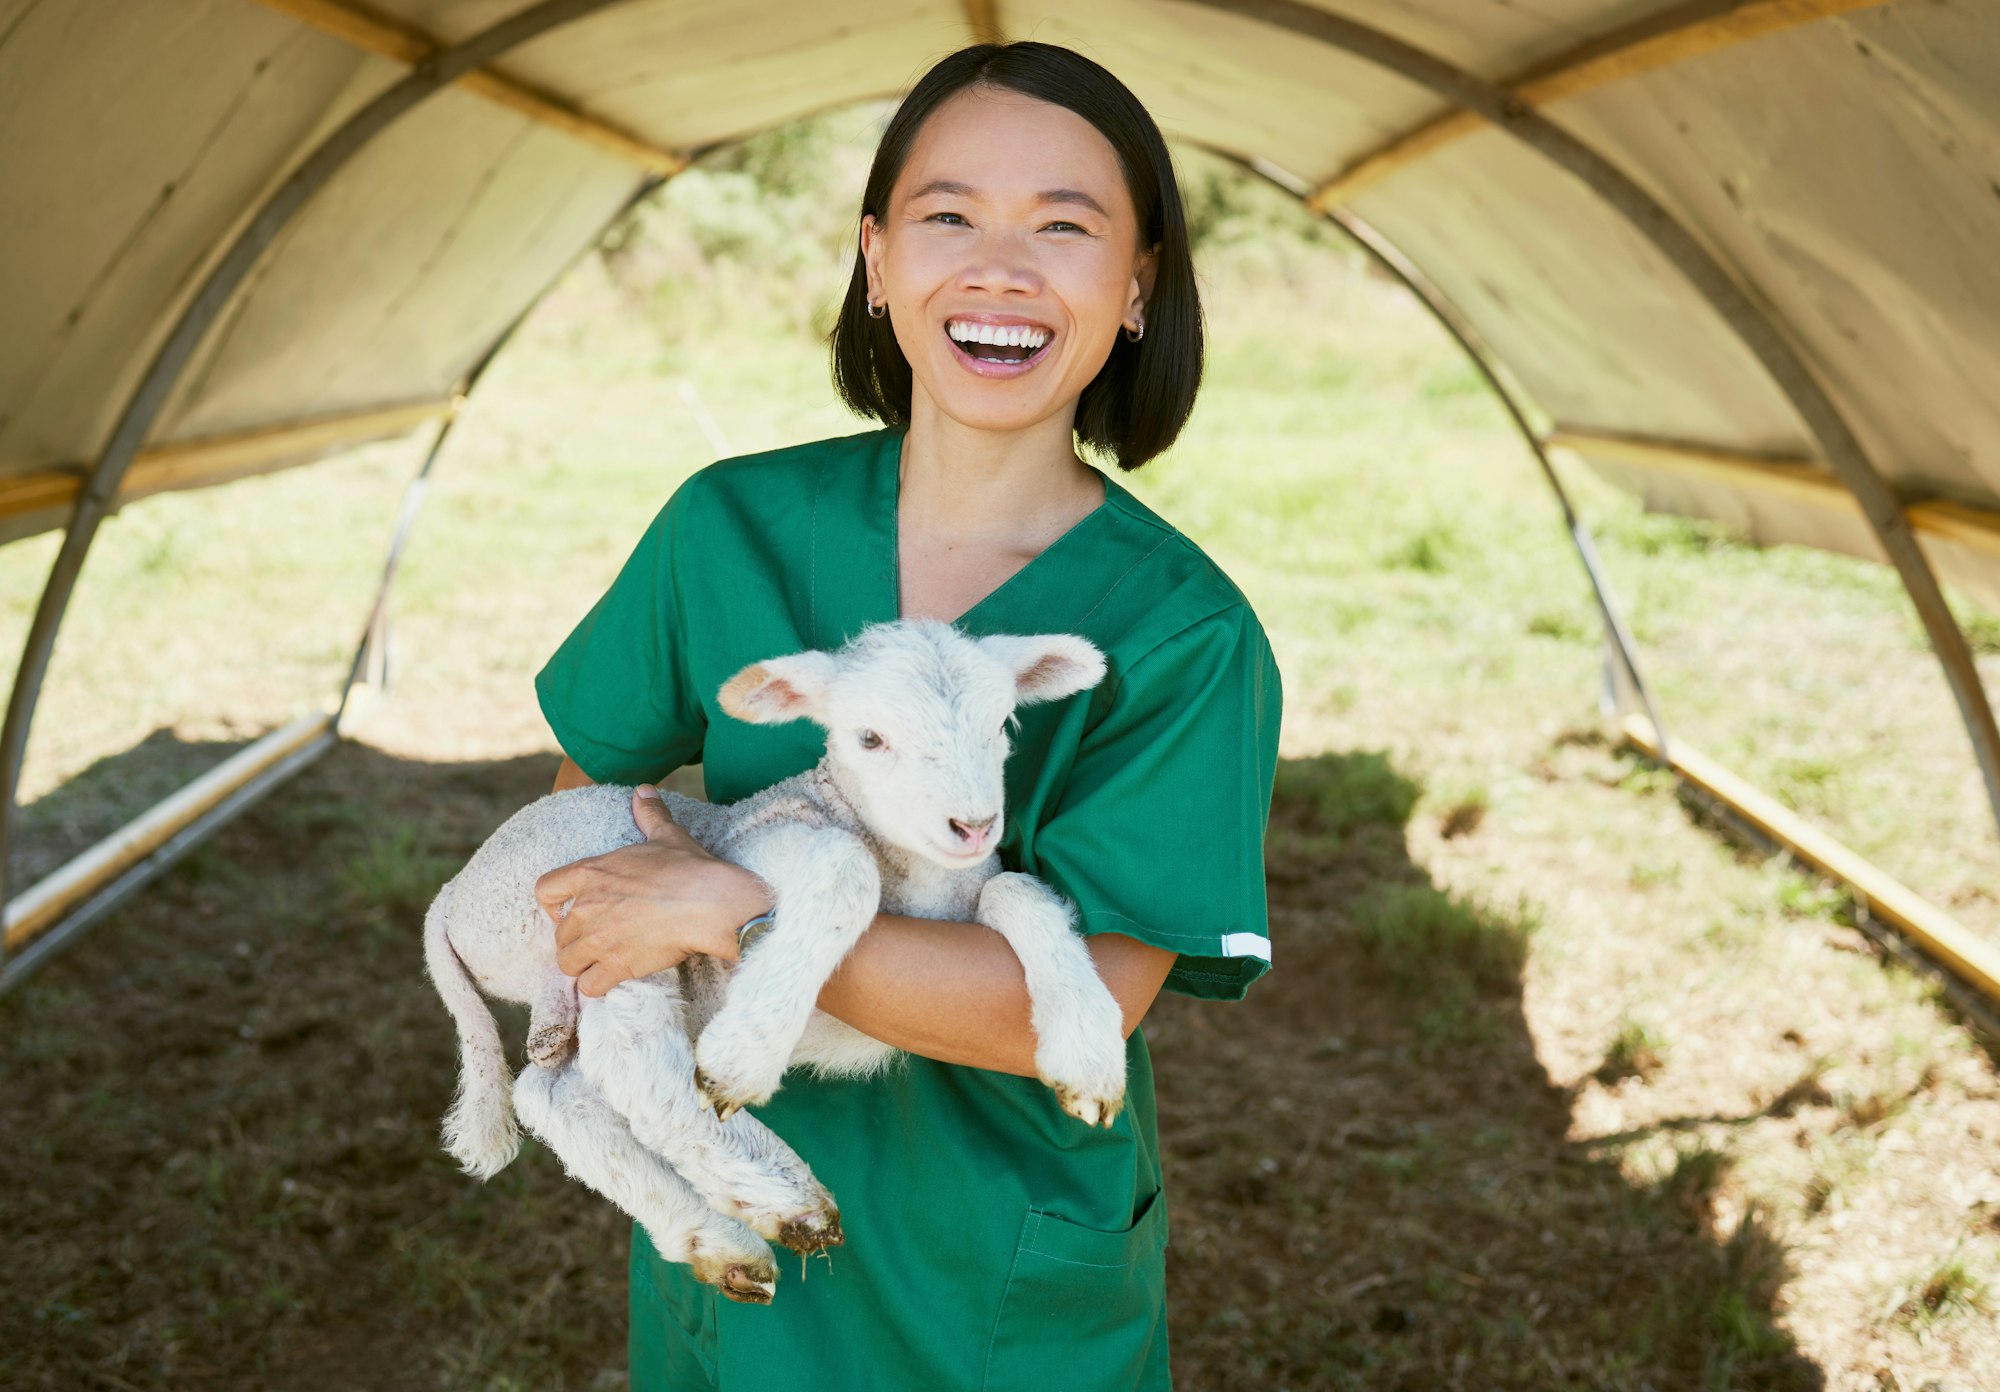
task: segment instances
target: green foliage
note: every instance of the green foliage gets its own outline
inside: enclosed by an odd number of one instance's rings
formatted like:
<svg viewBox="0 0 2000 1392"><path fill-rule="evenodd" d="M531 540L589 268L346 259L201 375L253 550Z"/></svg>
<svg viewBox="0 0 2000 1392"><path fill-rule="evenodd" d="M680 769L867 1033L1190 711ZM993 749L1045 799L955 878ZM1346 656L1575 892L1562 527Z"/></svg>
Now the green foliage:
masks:
<svg viewBox="0 0 2000 1392"><path fill-rule="evenodd" d="M1954 606L1954 611L1968 644L1974 653L1987 656L2000 655L2000 614L1975 608L1968 604Z"/></svg>
<svg viewBox="0 0 2000 1392"><path fill-rule="evenodd" d="M1709 520L1633 509L1621 511L1598 525L1596 537L1603 546L1642 556L1698 555L1746 545L1743 541L1718 523Z"/></svg>
<svg viewBox="0 0 2000 1392"><path fill-rule="evenodd" d="M1525 628L1530 635L1551 638L1563 642L1586 643L1593 642L1598 638L1600 631L1594 620L1569 607L1540 609L1530 615Z"/></svg>
<svg viewBox="0 0 2000 1392"><path fill-rule="evenodd" d="M1451 568L1454 558L1464 551L1465 547L1456 524L1447 519L1438 518L1425 523L1398 545L1384 555L1383 564L1388 567L1409 569L1432 575L1440 575Z"/></svg>
<svg viewBox="0 0 2000 1392"><path fill-rule="evenodd" d="M647 310L654 332L671 348L692 348L712 342L718 322L821 339L829 331L858 249L860 198L872 145L887 108L866 105L817 115L721 148L669 182L617 226L599 249L615 281Z"/></svg>
<svg viewBox="0 0 2000 1392"><path fill-rule="evenodd" d="M1355 254L1345 237L1323 219L1307 212L1298 200L1222 156L1191 147L1174 151L1175 166L1192 247L1199 256L1226 259L1236 270L1282 275L1310 273L1311 264L1333 252Z"/></svg>

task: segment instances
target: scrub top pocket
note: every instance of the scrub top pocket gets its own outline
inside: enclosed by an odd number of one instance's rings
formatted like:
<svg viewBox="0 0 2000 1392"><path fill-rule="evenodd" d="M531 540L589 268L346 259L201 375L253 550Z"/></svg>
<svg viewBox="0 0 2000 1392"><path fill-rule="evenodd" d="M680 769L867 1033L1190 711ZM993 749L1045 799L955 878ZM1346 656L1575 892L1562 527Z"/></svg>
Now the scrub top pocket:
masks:
<svg viewBox="0 0 2000 1392"><path fill-rule="evenodd" d="M1132 1226L1119 1232L1092 1229L1040 1209L1029 1209L1000 1307L986 1361L982 1392L1159 1392L1169 1386L1164 1335L1164 1270L1167 1222L1165 1195L1156 1191Z"/></svg>
<svg viewBox="0 0 2000 1392"><path fill-rule="evenodd" d="M629 1270L629 1308L628 1351L632 1392L710 1392L718 1383L715 1292L693 1281L686 1267L665 1262L642 1229L634 1225Z"/></svg>

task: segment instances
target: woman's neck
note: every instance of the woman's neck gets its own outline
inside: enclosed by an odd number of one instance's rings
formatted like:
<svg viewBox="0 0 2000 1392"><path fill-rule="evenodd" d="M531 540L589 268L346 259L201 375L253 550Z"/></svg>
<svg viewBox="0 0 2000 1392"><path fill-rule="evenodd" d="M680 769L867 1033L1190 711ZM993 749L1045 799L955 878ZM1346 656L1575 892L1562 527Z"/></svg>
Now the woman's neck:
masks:
<svg viewBox="0 0 2000 1392"><path fill-rule="evenodd" d="M969 428L920 399L913 403L913 418L900 450L899 525L904 534L917 533L946 546L998 547L1034 555L1104 501L1103 479L1074 453L1072 418L1060 415L1019 431L999 432Z"/></svg>

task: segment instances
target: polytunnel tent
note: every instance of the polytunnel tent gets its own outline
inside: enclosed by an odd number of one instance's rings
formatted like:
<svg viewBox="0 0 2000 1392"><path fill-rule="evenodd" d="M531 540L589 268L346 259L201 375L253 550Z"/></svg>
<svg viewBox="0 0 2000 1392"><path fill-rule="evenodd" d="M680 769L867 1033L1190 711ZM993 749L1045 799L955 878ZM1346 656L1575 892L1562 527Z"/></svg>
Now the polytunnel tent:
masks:
<svg viewBox="0 0 2000 1392"><path fill-rule="evenodd" d="M513 324L627 206L706 150L826 108L895 97L940 56L969 42L1029 38L1075 47L1119 74L1174 139L1238 160L1340 224L1419 294L1477 359L1561 494L1549 451L1567 451L1658 509L1717 519L1751 536L1870 556L1893 566L1909 592L2000 810L2000 738L1978 672L1937 581L2000 606L2000 273L1988 250L2000 217L2000 29L1986 0L1553 0L1534 8L1448 0L1071 0L1070 4L881 0L817 7L771 0L152 0L0 0L0 271L9 332L0 336L0 539L62 533L15 677L0 747L0 830L10 845L27 736L68 601L103 519L128 500L298 465L371 439L430 429L432 460L462 400ZM272 733L52 875L5 891L9 986L224 821L335 742L348 698L380 660L381 594L337 709ZM1863 894L1966 980L2000 995L1995 951L1667 736L1574 513L1571 526L1599 597L1625 733ZM422 494L418 475L383 572L384 594Z"/></svg>

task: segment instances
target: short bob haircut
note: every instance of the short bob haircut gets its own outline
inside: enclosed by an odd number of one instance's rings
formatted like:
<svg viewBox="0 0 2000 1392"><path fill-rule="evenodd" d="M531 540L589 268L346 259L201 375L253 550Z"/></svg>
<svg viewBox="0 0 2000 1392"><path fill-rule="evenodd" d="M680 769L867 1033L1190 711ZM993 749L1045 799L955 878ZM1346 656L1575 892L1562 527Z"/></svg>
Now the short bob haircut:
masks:
<svg viewBox="0 0 2000 1392"><path fill-rule="evenodd" d="M1154 282L1139 343L1118 334L1106 363L1079 397L1074 425L1079 440L1108 455L1124 470L1134 470L1172 445L1191 413L1202 374L1204 349L1201 313L1183 206L1168 150L1151 116L1127 87L1101 65L1068 48L1032 41L970 46L944 57L916 84L886 125L864 189L861 213L885 220L890 195L924 121L945 100L974 84L1005 89L1074 111L1104 135L1119 158L1135 210L1142 246L1158 245ZM829 340L835 389L850 408L894 428L911 420L913 374L888 318L868 316L866 267L858 248L851 281Z"/></svg>

